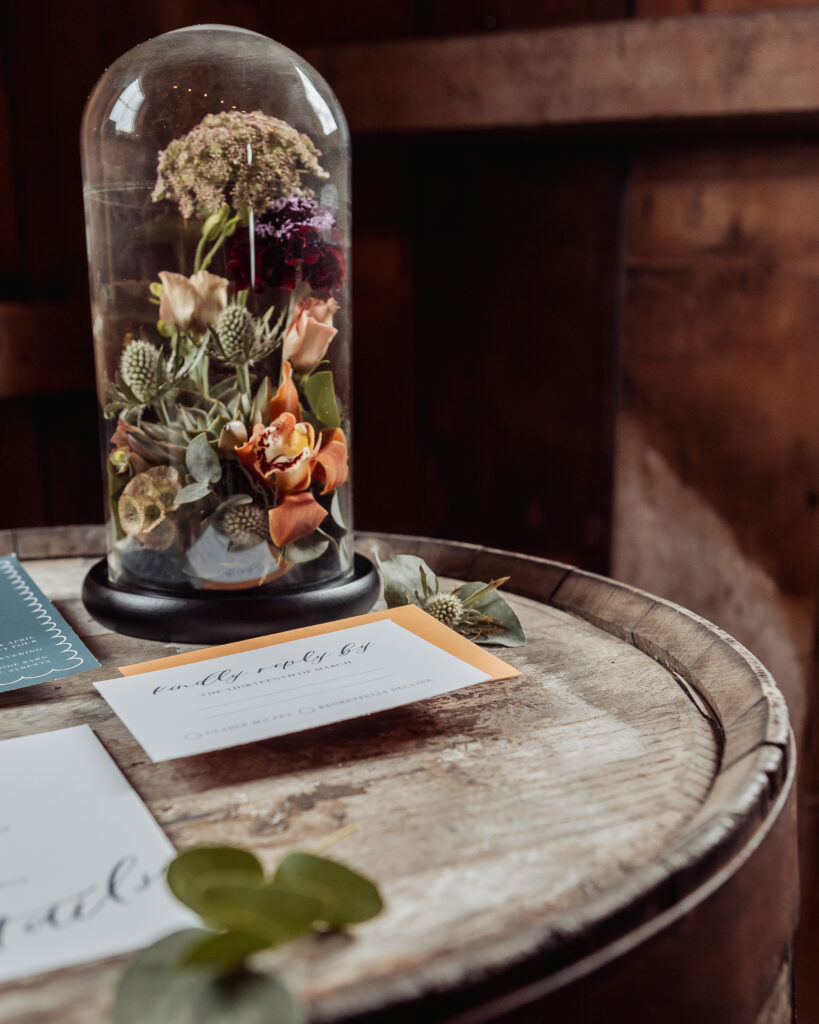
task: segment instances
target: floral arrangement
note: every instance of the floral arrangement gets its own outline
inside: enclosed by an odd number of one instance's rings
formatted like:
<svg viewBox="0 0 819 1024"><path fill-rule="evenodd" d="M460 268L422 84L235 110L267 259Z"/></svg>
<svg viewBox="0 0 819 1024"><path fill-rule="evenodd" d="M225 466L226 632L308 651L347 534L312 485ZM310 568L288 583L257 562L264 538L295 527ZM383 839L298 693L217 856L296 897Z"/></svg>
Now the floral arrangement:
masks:
<svg viewBox="0 0 819 1024"><path fill-rule="evenodd" d="M153 202L171 205L182 229L198 228L198 243L186 273L163 269L145 287L145 301L157 306L155 327L126 332L105 388L104 414L111 424L108 478L116 556L124 570L160 583L187 583L216 588L264 584L288 573L295 583L307 564L322 558L322 572L337 573L345 560L340 545L347 532L337 494L348 478L347 442L331 364L339 290L346 279L342 240L335 213L315 198L308 181L328 178L313 141L285 122L258 111L212 113L158 154Z"/></svg>

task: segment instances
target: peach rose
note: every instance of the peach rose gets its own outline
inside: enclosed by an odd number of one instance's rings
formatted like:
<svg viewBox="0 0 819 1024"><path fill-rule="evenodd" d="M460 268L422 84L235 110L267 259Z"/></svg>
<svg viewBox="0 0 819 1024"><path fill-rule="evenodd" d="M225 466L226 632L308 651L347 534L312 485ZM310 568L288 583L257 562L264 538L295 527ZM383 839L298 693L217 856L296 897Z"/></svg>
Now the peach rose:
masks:
<svg viewBox="0 0 819 1024"><path fill-rule="evenodd" d="M305 373L313 370L324 357L331 342L338 330L332 326L333 317L340 305L333 299L308 298L303 300L297 305L293 318L284 335L282 354L284 360L288 361L297 372Z"/></svg>
<svg viewBox="0 0 819 1024"><path fill-rule="evenodd" d="M201 269L189 278L177 273L163 271L158 274L163 287L159 313L159 318L165 323L200 332L215 323L220 313L226 308L228 280Z"/></svg>

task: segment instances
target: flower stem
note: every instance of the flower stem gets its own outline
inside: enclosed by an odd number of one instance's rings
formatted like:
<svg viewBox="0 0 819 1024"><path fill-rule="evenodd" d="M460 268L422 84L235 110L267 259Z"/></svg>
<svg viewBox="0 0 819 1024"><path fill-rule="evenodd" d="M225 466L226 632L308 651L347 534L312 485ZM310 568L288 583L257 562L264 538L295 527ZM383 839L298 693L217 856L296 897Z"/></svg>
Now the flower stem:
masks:
<svg viewBox="0 0 819 1024"><path fill-rule="evenodd" d="M201 268L201 261L205 243L205 237L204 232L201 236L196 250L194 262L194 273L197 273Z"/></svg>
<svg viewBox="0 0 819 1024"><path fill-rule="evenodd" d="M206 352L202 358L200 366L200 384L201 392L204 398L209 398L209 356Z"/></svg>
<svg viewBox="0 0 819 1024"><path fill-rule="evenodd" d="M250 393L250 387L249 364L247 363L236 364L236 376L240 389L246 393Z"/></svg>
<svg viewBox="0 0 819 1024"><path fill-rule="evenodd" d="M171 420L164 399L161 398L156 401L156 406L157 412L162 423L166 425L171 425Z"/></svg>
<svg viewBox="0 0 819 1024"><path fill-rule="evenodd" d="M201 269L206 269L210 264L217 253L228 237L233 234L235 228L239 221L239 217L236 216L225 223L215 242L204 258L199 262L201 255L198 246L197 251L197 259L195 263L195 271ZM200 242L200 247L204 242L204 235Z"/></svg>

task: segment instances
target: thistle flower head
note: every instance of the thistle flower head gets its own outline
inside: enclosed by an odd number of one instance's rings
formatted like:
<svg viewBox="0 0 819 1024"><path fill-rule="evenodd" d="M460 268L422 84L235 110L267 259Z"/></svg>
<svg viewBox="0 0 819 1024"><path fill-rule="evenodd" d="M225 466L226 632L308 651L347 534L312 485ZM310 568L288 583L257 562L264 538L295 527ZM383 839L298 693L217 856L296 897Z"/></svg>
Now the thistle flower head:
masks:
<svg viewBox="0 0 819 1024"><path fill-rule="evenodd" d="M302 176L309 174L322 179L329 176L318 161L320 153L309 138L287 123L262 112L224 111L208 115L186 135L173 140L158 156L158 175L152 197L155 202L165 199L177 201L182 217L207 217L226 204L236 212L249 208L259 215L272 202L284 195L304 196L312 193L302 186Z"/></svg>
<svg viewBox="0 0 819 1024"><path fill-rule="evenodd" d="M244 307L234 305L228 307L219 315L215 327L221 351L220 355L229 363L239 363L247 360L252 349L255 339L255 323L252 314Z"/></svg>
<svg viewBox="0 0 819 1024"><path fill-rule="evenodd" d="M425 601L423 607L432 616L451 628L455 628L461 620L464 610L464 606L461 600L454 594L442 594L438 593L430 595Z"/></svg>
<svg viewBox="0 0 819 1024"><path fill-rule="evenodd" d="M165 376L165 368L160 349L142 338L135 338L128 343L121 354L119 371L121 379L140 402L148 402L155 396L157 382L161 383Z"/></svg>
<svg viewBox="0 0 819 1024"><path fill-rule="evenodd" d="M233 506L225 510L219 518L219 530L228 537L232 545L237 548L249 548L269 539L269 532L268 515L262 508L254 504L244 504Z"/></svg>

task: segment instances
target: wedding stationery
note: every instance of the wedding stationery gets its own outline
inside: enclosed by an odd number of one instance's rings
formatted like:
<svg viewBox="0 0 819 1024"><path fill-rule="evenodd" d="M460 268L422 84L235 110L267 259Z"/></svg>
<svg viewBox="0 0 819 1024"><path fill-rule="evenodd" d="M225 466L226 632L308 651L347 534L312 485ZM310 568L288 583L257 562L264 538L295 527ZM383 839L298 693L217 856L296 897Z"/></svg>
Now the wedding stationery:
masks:
<svg viewBox="0 0 819 1024"><path fill-rule="evenodd" d="M176 929L189 926L196 919L170 895L162 876L175 850L88 725L0 741L0 779L4 780L0 800L0 982L136 949Z"/></svg>
<svg viewBox="0 0 819 1024"><path fill-rule="evenodd" d="M14 554L0 558L0 692L36 684L82 671L100 665L23 568Z"/></svg>
<svg viewBox="0 0 819 1024"><path fill-rule="evenodd" d="M95 686L155 762L211 751L334 723L447 693L475 683L520 675L517 670L453 631L416 606L410 605L334 622L217 647L123 668L128 678L100 681Z"/></svg>

